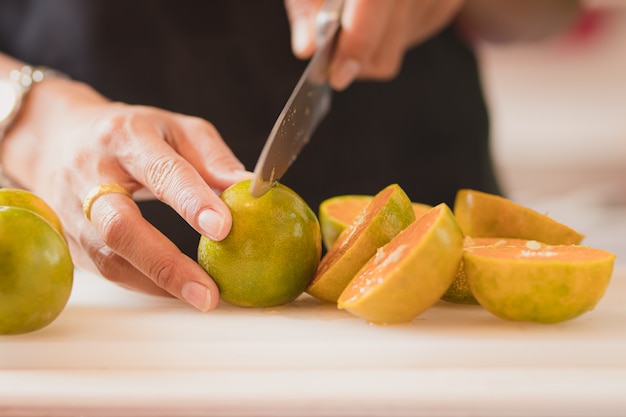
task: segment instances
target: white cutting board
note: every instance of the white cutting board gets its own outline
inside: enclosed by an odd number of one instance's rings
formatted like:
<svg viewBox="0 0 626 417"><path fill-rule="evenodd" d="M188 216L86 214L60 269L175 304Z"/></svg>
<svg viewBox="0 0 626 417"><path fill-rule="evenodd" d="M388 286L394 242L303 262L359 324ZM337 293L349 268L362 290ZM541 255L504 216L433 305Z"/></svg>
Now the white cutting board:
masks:
<svg viewBox="0 0 626 417"><path fill-rule="evenodd" d="M223 305L204 315L176 300L149 297L125 290L84 271L76 272L74 292L66 309L52 325L35 333L0 338L0 414L38 415L44 410L51 415L145 415L158 409L163 415L174 409L177 415L368 415L521 415L614 416L626 414L626 266L618 265L607 293L595 310L565 323L549 325L503 321L479 307L438 303L408 325L376 326L306 296L285 307L266 309L247 309Z"/></svg>

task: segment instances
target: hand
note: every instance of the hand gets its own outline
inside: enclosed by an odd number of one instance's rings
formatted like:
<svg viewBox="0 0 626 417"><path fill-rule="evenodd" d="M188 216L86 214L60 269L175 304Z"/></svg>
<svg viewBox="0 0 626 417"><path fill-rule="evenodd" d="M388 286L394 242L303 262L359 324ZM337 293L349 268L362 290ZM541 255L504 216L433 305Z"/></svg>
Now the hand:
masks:
<svg viewBox="0 0 626 417"><path fill-rule="evenodd" d="M207 311L215 307L219 298L218 287L197 263L180 252L176 246L144 219L133 200L121 194L106 194L95 200L91 210L91 223L82 213L82 202L91 189L101 184L111 182L118 183L135 195L150 194L170 205L199 232L216 240L223 239L229 232L232 220L228 209L216 194L235 182L251 176L228 148L212 125L203 120L149 107L135 106L110 102L88 87L73 81L50 79L34 87L29 95L22 117L5 138L3 158L7 172L47 200L62 218L75 263L82 268L96 269L105 277L123 286L153 294L170 294L187 301L200 310Z"/></svg>
<svg viewBox="0 0 626 417"><path fill-rule="evenodd" d="M341 21L342 27L330 71L330 84L337 90L345 89L356 79L388 80L394 78L400 70L405 52L412 47L429 38L453 20L463 4L463 0L345 0ZM284 0L290 22L292 35L292 48L295 55L303 59L311 56L315 49L315 17L323 2L322 0Z"/></svg>

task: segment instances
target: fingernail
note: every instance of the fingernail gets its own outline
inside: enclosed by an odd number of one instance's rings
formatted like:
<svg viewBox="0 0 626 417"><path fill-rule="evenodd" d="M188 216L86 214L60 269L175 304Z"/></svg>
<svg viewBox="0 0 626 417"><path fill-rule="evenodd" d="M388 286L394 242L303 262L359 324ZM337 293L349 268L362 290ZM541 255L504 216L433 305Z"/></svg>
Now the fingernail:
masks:
<svg viewBox="0 0 626 417"><path fill-rule="evenodd" d="M333 87L337 90L343 90L349 86L357 77L361 70L361 64L357 61L353 59L348 59L337 66L331 78Z"/></svg>
<svg viewBox="0 0 626 417"><path fill-rule="evenodd" d="M191 281L184 284L182 288L182 295L185 301L186 301L197 309L203 312L209 311L211 304L211 297L209 289L203 285L197 282Z"/></svg>
<svg viewBox="0 0 626 417"><path fill-rule="evenodd" d="M223 231L225 220L223 215L211 209L203 210L198 217L198 222L200 227L206 236L213 240L219 240L223 238Z"/></svg>

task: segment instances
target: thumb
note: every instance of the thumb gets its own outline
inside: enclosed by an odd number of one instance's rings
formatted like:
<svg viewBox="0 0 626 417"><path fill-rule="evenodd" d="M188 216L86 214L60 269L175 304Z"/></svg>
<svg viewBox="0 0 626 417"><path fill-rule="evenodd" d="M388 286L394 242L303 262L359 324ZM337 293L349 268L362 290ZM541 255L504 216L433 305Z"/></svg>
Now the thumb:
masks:
<svg viewBox="0 0 626 417"><path fill-rule="evenodd" d="M285 0L285 5L291 29L291 43L293 53L299 58L304 59L308 58L312 55L316 48L315 31L315 22L316 16L321 6L322 0Z"/></svg>

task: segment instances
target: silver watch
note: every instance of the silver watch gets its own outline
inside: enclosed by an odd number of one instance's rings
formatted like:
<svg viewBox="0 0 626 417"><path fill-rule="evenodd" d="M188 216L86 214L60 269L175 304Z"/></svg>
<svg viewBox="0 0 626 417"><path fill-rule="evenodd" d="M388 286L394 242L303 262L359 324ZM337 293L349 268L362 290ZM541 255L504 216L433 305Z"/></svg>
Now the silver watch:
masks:
<svg viewBox="0 0 626 417"><path fill-rule="evenodd" d="M25 66L19 70L15 69L10 72L8 77L0 78L0 141L7 130L15 119L21 107L22 103L24 97L30 89L32 85L52 76L58 76L58 72L45 68Z"/></svg>
<svg viewBox="0 0 626 417"><path fill-rule="evenodd" d="M38 83L47 78L53 77L66 77L66 76L54 70L43 67L32 67L27 65L18 70L16 69L11 71L8 77L0 78L0 144L7 131L11 126L19 113L24 98L34 83ZM3 181L2 168L0 164L0 186Z"/></svg>

